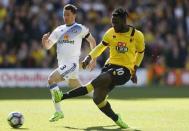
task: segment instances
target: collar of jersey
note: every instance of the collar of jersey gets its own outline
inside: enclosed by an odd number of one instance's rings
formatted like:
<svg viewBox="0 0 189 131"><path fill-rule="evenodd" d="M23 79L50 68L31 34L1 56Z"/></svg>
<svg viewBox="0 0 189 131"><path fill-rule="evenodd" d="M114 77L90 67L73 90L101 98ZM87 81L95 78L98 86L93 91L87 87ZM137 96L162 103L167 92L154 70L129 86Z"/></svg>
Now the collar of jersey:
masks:
<svg viewBox="0 0 189 131"><path fill-rule="evenodd" d="M74 23L70 25L65 25L68 27L69 27L75 24L77 22L74 22Z"/></svg>
<svg viewBox="0 0 189 131"><path fill-rule="evenodd" d="M122 35L122 34L127 35L127 34L130 35L131 31L130 27L129 29L130 30L126 32L122 32L116 33L114 29L114 33Z"/></svg>

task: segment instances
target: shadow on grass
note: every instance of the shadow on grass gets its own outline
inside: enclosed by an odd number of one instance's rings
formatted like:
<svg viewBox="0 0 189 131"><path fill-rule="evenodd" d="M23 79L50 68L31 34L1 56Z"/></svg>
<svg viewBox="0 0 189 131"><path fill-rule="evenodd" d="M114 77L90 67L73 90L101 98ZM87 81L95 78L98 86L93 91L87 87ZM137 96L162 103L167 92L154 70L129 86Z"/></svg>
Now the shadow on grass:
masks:
<svg viewBox="0 0 189 131"><path fill-rule="evenodd" d="M21 128L11 128L14 130L29 130L29 128L25 128L19 127Z"/></svg>
<svg viewBox="0 0 189 131"><path fill-rule="evenodd" d="M109 94L109 98L112 99L135 99L162 98L189 98L189 87L179 87L181 88L175 87L148 87L142 88L144 87L137 88L135 87L131 88L127 88L117 87ZM0 97L1 101L3 99L51 99L49 90L46 88L0 88ZM69 88L62 88L63 92L65 92L69 90ZM79 97L76 99L85 99L90 97Z"/></svg>
<svg viewBox="0 0 189 131"><path fill-rule="evenodd" d="M138 129L132 129L130 128L128 129L114 128L116 125L108 125L106 126L95 126L84 128L77 128L68 126L64 126L64 128L71 130L76 130L91 131L124 131L122 130L127 131L142 131ZM115 129L110 129L113 128Z"/></svg>

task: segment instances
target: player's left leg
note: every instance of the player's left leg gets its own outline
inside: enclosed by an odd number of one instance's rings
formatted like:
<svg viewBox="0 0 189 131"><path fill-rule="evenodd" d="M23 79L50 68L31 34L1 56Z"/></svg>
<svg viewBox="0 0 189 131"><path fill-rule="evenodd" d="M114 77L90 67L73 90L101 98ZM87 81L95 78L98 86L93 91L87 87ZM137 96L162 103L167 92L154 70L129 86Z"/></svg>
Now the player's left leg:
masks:
<svg viewBox="0 0 189 131"><path fill-rule="evenodd" d="M63 113L61 109L60 103L55 103L54 100L52 93L53 90L59 90L59 88L57 84L59 82L64 81L64 78L62 77L61 76L57 70L54 70L50 75L48 79L48 82L49 88L52 96L53 104L54 102L55 112L49 120L51 122L57 121L58 120L64 117Z"/></svg>
<svg viewBox="0 0 189 131"><path fill-rule="evenodd" d="M103 73L99 75L96 79L91 82L93 84L87 84L86 86L82 86L78 88L77 88L65 93L57 92L59 91L55 92L54 98L55 96L55 102L60 102L62 100L71 98L85 95L92 91L93 90L95 89L93 88L101 88L101 86L105 85L109 86L107 85L110 85L111 81L110 82L111 78L111 75L110 77L109 73Z"/></svg>
<svg viewBox="0 0 189 131"><path fill-rule="evenodd" d="M72 90L68 92L64 93L61 94L61 92L57 92L57 94L55 91L55 102L60 102L62 100L71 98L85 95L92 91L92 89L93 91L95 86L96 88L100 88L102 84L103 85L105 84L110 85L111 83L111 75L105 71L107 71L112 68L108 68L106 65L105 68L103 68L102 72L96 79L91 82L92 83L93 83L94 82L94 85L93 87L93 84L86 84L88 85L82 86L80 87ZM97 82L95 82L94 81L96 81L97 79ZM60 94L62 95L59 95Z"/></svg>

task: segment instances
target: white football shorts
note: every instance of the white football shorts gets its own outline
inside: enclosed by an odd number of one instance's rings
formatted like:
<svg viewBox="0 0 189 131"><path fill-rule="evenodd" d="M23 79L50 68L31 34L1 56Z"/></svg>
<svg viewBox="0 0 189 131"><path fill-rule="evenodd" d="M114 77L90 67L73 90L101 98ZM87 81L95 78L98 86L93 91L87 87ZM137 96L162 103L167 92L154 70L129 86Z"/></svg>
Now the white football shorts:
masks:
<svg viewBox="0 0 189 131"><path fill-rule="evenodd" d="M64 63L66 64L61 64L57 69L57 70L60 74L65 80L72 79L78 79L79 71L79 64L77 63Z"/></svg>

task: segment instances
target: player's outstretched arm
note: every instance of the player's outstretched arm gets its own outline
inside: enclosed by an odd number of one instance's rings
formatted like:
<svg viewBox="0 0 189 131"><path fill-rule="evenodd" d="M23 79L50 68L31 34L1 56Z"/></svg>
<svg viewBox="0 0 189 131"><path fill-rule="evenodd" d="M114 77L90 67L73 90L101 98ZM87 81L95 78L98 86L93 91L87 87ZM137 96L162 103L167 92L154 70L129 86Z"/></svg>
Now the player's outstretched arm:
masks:
<svg viewBox="0 0 189 131"><path fill-rule="evenodd" d="M52 41L50 39L49 41L50 32L49 32L45 34L44 34L42 38L42 44L44 48L48 50L49 49L54 45Z"/></svg>
<svg viewBox="0 0 189 131"><path fill-rule="evenodd" d="M106 42L102 41L99 45L94 48L89 54L90 55L92 59L96 58L102 54L107 47L104 43Z"/></svg>
<svg viewBox="0 0 189 131"><path fill-rule="evenodd" d="M85 56L85 58L82 62L82 68L85 69L88 65L92 59L95 59L102 54L102 52L108 47L102 43L104 42L102 42L92 50L86 58Z"/></svg>

